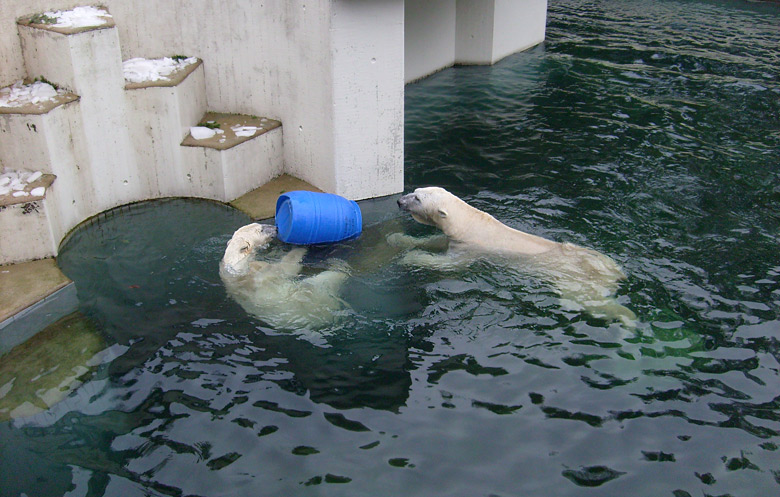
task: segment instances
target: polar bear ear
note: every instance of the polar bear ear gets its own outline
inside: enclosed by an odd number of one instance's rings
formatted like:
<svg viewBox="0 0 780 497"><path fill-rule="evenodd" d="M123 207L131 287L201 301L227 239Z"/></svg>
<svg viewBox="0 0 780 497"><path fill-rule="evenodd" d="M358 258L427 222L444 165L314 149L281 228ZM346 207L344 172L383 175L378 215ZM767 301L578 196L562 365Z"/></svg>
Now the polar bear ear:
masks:
<svg viewBox="0 0 780 497"><path fill-rule="evenodd" d="M446 218L448 215L447 211L443 208L439 208L438 211L438 213L439 217L444 218Z"/></svg>

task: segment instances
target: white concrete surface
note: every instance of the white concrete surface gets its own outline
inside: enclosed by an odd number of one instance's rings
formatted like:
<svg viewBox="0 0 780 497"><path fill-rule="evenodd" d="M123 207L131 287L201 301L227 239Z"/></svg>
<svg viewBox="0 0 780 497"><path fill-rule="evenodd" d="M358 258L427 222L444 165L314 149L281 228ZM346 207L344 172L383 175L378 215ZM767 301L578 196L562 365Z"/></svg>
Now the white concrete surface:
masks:
<svg viewBox="0 0 780 497"><path fill-rule="evenodd" d="M25 170L51 172L49 166L52 152L48 146L45 130L48 119L46 115L19 114L0 114L0 148L4 161L14 165L13 170Z"/></svg>
<svg viewBox="0 0 780 497"><path fill-rule="evenodd" d="M46 146L49 151L50 160L49 165L51 173L58 177L46 192L47 211L54 240L57 244L74 227L83 220L99 212L99 206L95 197L92 193L96 188L95 179L90 162L86 161L86 138L82 124L82 115L79 100L51 110L45 117L42 132L46 139Z"/></svg>
<svg viewBox="0 0 780 497"><path fill-rule="evenodd" d="M426 1L407 1L405 11L405 82L415 81L428 75L437 70L452 66L455 62L456 18L456 0L430 0Z"/></svg>
<svg viewBox="0 0 780 497"><path fill-rule="evenodd" d="M46 200L53 207L47 211L54 240L59 241L66 232L81 221L99 211L93 195L94 185L88 161L84 160L86 156L80 106L77 100L55 107L44 114L0 114L0 150L5 163L14 164L13 168L55 174L59 179L47 191Z"/></svg>
<svg viewBox="0 0 780 497"><path fill-rule="evenodd" d="M88 165L94 187L92 194L97 212L144 198L144 192L140 180L139 167L129 135L118 32L116 28L96 29L66 35L51 31L18 25L24 51L25 64L31 74L40 75L78 95L86 156L77 158L81 164Z"/></svg>
<svg viewBox="0 0 780 497"><path fill-rule="evenodd" d="M455 42L456 62L464 64L491 64L493 60L493 49L495 4L499 0L457 0L456 11L456 38Z"/></svg>
<svg viewBox="0 0 780 497"><path fill-rule="evenodd" d="M546 32L547 0L495 0L493 27L493 37L492 64L507 56L520 51L528 49L544 41Z"/></svg>
<svg viewBox="0 0 780 497"><path fill-rule="evenodd" d="M412 82L447 67L457 64L494 64L506 56L529 48L542 42L545 36L547 0L434 0L414 2L410 0L406 2L405 82Z"/></svg>
<svg viewBox="0 0 780 497"><path fill-rule="evenodd" d="M274 178L282 174L283 128L279 127L217 154L211 153L214 162L221 161L222 182L224 187L220 197L215 197L226 202L236 199L245 193L259 187ZM206 152L218 152L210 149Z"/></svg>
<svg viewBox="0 0 780 497"><path fill-rule="evenodd" d="M325 189L352 199L371 198L401 192L403 188L404 60L404 3L396 0L373 0L369 1L337 0L332 3L330 27L330 43L333 120L328 123L334 145L333 165L335 182L332 188Z"/></svg>
<svg viewBox="0 0 780 497"><path fill-rule="evenodd" d="M129 89L125 92L129 113L132 117L128 123L134 149L138 155L139 173L143 191L151 198L171 196L194 196L187 175L198 163L186 162L180 144L189 131L190 126L196 125L207 109L204 69L202 63L180 83L174 86L153 86Z"/></svg>
<svg viewBox="0 0 780 497"><path fill-rule="evenodd" d="M403 72L403 0L295 0L260 2L225 0L216 10L212 0L170 0L162 3L143 0L106 0L102 2L112 14L121 38L122 58L168 56L177 54L201 57L204 63L208 108L216 111L261 115L281 120L286 127L284 160L287 171L325 190L356 199L399 192L402 188ZM72 0L6 0L0 7L0 85L6 85L27 75L14 21L22 15L74 6ZM134 178L122 178L132 190ZM346 77L336 72L349 71Z"/></svg>
<svg viewBox="0 0 780 497"><path fill-rule="evenodd" d="M0 239L0 265L22 261L45 258L56 254L58 240L55 242L47 214L48 206L45 199L29 202L0 207L0 231L2 235Z"/></svg>

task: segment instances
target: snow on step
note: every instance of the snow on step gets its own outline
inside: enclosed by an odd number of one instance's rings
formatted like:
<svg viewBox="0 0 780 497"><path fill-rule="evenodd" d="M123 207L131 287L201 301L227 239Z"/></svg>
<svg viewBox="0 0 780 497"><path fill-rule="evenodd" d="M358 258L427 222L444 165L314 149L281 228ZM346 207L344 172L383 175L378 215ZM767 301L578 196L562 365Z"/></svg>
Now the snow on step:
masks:
<svg viewBox="0 0 780 497"><path fill-rule="evenodd" d="M71 32L104 27L113 26L114 24L112 15L103 7L87 6L82 6L67 10L47 11L20 19L20 23L37 27L59 31Z"/></svg>
<svg viewBox="0 0 780 497"><path fill-rule="evenodd" d="M164 57L157 59L135 58L127 60L123 62L123 70L125 81L129 83L145 83L161 81L172 81L172 76L178 72L186 69L200 60L195 57Z"/></svg>
<svg viewBox="0 0 780 497"><path fill-rule="evenodd" d="M0 174L0 205L4 205L17 202L9 202L8 196L25 201L40 199L45 196L46 188L52 183L54 175L45 175L40 171L15 171L11 170Z"/></svg>

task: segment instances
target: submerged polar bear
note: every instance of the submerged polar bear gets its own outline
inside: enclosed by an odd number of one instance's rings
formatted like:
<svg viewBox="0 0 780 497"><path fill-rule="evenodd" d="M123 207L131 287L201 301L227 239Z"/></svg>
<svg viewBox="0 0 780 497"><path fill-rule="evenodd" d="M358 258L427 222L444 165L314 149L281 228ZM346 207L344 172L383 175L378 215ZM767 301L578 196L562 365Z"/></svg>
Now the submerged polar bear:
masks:
<svg viewBox="0 0 780 497"><path fill-rule="evenodd" d="M596 251L567 243L559 243L508 227L490 215L469 205L442 187L419 188L398 200L399 208L410 213L417 222L439 228L446 235L447 253L433 253L419 249L431 245L433 238L417 239L401 234L390 235L388 243L418 249L408 252L403 259L403 263L443 269L455 268L485 255L492 255L548 281L554 285L565 302L572 303L597 317L620 321L629 326L634 326L636 317L632 311L618 303L613 297L619 281L625 279L625 275L612 259Z"/></svg>
<svg viewBox="0 0 780 497"><path fill-rule="evenodd" d="M306 328L320 328L334 322L345 305L339 294L341 287L348 277L345 265L326 270L314 276L304 278L298 277L303 267L301 262L306 252L305 248L297 247L288 252L276 263L254 260L256 251L267 247L277 234L275 226L253 223L237 229L228 244L220 264L220 276L230 296L248 312L276 328L291 330Z"/></svg>

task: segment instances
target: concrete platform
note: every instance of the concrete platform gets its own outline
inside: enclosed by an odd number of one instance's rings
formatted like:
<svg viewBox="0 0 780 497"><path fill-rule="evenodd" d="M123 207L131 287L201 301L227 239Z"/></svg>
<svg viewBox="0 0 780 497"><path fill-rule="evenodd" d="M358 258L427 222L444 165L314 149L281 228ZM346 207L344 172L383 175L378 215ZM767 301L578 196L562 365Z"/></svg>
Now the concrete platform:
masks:
<svg viewBox="0 0 780 497"><path fill-rule="evenodd" d="M273 218L275 215L275 206L279 195L290 191L301 190L321 192L321 190L304 181L289 175L284 174L274 179L262 186L228 203L232 206L244 212L254 219L259 220Z"/></svg>
<svg viewBox="0 0 780 497"><path fill-rule="evenodd" d="M72 282L59 269L54 259L50 258L41 260L4 266L0 266L0 323L11 317L35 303L41 300Z"/></svg>
<svg viewBox="0 0 780 497"><path fill-rule="evenodd" d="M24 263L0 266L0 357L21 344L63 316L73 311L77 306L75 286L59 269L53 257Z"/></svg>

